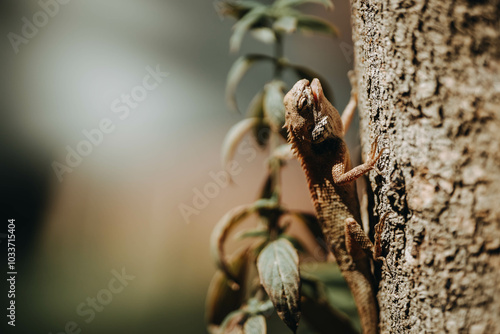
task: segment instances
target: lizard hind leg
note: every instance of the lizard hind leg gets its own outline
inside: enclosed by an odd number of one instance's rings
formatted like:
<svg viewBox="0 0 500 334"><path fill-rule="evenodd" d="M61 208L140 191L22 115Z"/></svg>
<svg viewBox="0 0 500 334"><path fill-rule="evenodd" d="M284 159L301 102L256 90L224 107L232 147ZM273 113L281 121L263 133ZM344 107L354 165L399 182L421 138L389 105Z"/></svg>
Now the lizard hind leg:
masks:
<svg viewBox="0 0 500 334"><path fill-rule="evenodd" d="M355 260L367 255L377 261L381 262L383 267L390 275L390 269L385 259L382 255L381 236L384 228L385 222L389 212L386 212L380 219L378 224L375 225L374 230L375 234L374 237L375 241L373 244L360 225L352 218L346 218L345 231L346 248L347 250Z"/></svg>
<svg viewBox="0 0 500 334"><path fill-rule="evenodd" d="M353 258L355 260L368 256L373 257L374 245L368 237L365 232L355 219L351 218L346 218L345 225L345 232L346 248L348 252Z"/></svg>
<svg viewBox="0 0 500 334"><path fill-rule="evenodd" d="M383 261L384 259L382 256L381 237L384 227L385 221L389 213L387 211L380 219L378 224L376 224L374 228L375 234L375 241L373 244L360 225L352 218L347 218L346 221L345 227L346 249L355 259L361 257L363 252L377 261Z"/></svg>

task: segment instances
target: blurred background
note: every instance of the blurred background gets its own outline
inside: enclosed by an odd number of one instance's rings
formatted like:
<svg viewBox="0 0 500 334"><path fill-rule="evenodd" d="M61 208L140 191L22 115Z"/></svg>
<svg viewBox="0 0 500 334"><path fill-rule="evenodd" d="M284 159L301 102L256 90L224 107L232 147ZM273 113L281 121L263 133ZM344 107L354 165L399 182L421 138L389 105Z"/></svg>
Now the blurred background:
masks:
<svg viewBox="0 0 500 334"><path fill-rule="evenodd" d="M220 147L228 128L244 117L227 109L224 95L226 75L237 56L250 52L272 53L272 47L246 36L239 54L229 54L229 39L234 19L218 17L214 1L106 0L70 1L64 4L43 0L39 1L9 1L2 4L0 24L3 36L1 50L1 164L2 227L0 234L2 254L6 254L7 218L16 219L16 328L7 326L4 314L1 333L73 333L73 325L85 333L206 333L204 318L205 297L215 266L209 254L209 236L216 222L233 206L254 202L265 175L265 154L249 141L258 153L254 160L244 155L235 156L243 168L233 184L222 188L200 208L183 215L182 208L195 207L196 193L213 180L209 173L221 171ZM327 11L321 6L304 6L305 12L321 16L336 24L342 34L339 38L292 35L285 38L285 56L294 63L308 65L328 79L333 89L336 107L341 111L349 99L350 86L346 74L352 66L349 1L335 1L335 11ZM291 162L284 170L284 201L289 207L312 211L304 177L297 162ZM258 65L244 78L238 90L238 103L243 110L254 95L270 77L270 67ZM130 105L128 114L113 111L113 102L139 90L145 76L154 69L167 72L139 103ZM95 139L99 144L84 148L85 133L101 128L103 120L112 130ZM110 283L117 273L126 273L126 286L118 293L110 293ZM68 152L79 148L88 153L70 167L66 161ZM287 329L278 322L269 326L269 333L288 333ZM2 278L3 311L8 306L6 280ZM356 131L350 131L347 137L350 147L356 149ZM90 304L95 297L107 302L93 312ZM44 7L53 14L46 22L39 13ZM33 31L26 22L46 23ZM290 88L296 78L286 77ZM2 255L2 268L6 268L7 258Z"/></svg>

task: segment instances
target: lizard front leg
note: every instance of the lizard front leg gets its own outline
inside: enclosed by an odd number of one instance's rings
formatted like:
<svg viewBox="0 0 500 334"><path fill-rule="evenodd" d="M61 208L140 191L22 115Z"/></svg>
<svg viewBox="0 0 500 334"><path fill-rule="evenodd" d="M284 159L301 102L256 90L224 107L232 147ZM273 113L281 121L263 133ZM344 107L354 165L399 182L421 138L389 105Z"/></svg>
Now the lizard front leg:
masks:
<svg viewBox="0 0 500 334"><path fill-rule="evenodd" d="M366 162L344 173L346 163L345 160L332 166L332 174L333 180L335 184L340 186L355 180L366 173L374 168L376 163L383 153L387 148L383 148L377 155L376 153L378 145L378 141L379 137L372 143L371 147L371 151Z"/></svg>

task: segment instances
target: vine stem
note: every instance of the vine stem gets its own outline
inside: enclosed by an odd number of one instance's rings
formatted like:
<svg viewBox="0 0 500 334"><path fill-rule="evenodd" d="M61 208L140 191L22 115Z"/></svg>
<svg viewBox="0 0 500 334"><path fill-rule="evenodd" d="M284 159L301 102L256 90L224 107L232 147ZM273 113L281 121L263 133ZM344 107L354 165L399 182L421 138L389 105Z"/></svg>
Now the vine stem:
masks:
<svg viewBox="0 0 500 334"><path fill-rule="evenodd" d="M283 58L284 49L283 42L283 35L277 32L275 32L276 41L275 46L275 58L277 61L275 67L274 75L273 78L276 79L281 79L283 70L283 67L281 63L281 59Z"/></svg>
<svg viewBox="0 0 500 334"><path fill-rule="evenodd" d="M271 158L269 161L269 166L271 175L273 192L272 193L272 198L279 204L281 201L281 164L279 160ZM283 56L284 47L283 46L283 38L282 34L276 32L275 56L276 61L275 66L273 79L278 80L282 78L283 67L281 63ZM268 219L268 227L270 234L271 240L275 239L279 232L279 215L273 215ZM279 129L272 129L270 136L270 150L271 154L280 146L280 138Z"/></svg>

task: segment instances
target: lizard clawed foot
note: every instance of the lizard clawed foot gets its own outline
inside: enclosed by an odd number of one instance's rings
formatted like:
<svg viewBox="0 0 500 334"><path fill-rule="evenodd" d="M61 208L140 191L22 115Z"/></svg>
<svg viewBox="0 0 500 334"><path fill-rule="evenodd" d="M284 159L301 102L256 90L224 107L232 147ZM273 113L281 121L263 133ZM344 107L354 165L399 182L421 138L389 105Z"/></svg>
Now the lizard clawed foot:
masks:
<svg viewBox="0 0 500 334"><path fill-rule="evenodd" d="M382 263L383 271L392 277L392 272L385 258L382 254L381 237L384 227L385 221L389 213L387 211L380 219L378 224L375 225L374 230L374 243L372 243L359 224L352 218L347 218L345 222L345 232L346 248L348 252L355 260L367 256L371 257L374 261Z"/></svg>
<svg viewBox="0 0 500 334"><path fill-rule="evenodd" d="M389 149L387 147L383 147L377 155L378 142L381 137L383 138L387 138L387 135L379 135L371 145L371 149L367 160L366 163L373 167L377 172L377 173L381 174L380 170L378 170L375 166L377 162L384 152L384 151Z"/></svg>

